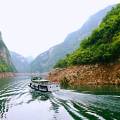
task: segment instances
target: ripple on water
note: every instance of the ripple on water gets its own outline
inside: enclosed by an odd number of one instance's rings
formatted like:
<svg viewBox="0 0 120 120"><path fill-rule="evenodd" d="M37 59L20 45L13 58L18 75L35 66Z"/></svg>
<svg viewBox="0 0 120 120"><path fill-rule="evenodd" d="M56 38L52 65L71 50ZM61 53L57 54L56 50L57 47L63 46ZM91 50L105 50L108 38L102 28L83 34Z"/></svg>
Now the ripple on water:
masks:
<svg viewBox="0 0 120 120"><path fill-rule="evenodd" d="M32 119L39 120L89 120L110 120L114 119L119 120L120 116L120 96L118 95L99 95L91 94L86 90L88 92L84 92L80 93L74 91L68 90L60 90L60 91L48 94L44 94L39 92L31 92L28 86L29 82L29 79L19 78L15 78L6 82L6 85L4 82L4 88L0 89L0 114L1 120L34 120Z"/></svg>

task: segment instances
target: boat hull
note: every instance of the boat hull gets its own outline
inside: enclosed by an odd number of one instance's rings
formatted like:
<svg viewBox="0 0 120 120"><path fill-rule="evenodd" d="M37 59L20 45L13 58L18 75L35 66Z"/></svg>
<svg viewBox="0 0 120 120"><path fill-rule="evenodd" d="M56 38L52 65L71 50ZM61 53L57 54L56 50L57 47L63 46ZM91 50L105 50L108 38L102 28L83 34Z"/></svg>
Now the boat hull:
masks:
<svg viewBox="0 0 120 120"><path fill-rule="evenodd" d="M37 91L46 92L51 92L60 90L60 86L58 84L44 85L37 85L30 83L30 85L27 85L32 89Z"/></svg>

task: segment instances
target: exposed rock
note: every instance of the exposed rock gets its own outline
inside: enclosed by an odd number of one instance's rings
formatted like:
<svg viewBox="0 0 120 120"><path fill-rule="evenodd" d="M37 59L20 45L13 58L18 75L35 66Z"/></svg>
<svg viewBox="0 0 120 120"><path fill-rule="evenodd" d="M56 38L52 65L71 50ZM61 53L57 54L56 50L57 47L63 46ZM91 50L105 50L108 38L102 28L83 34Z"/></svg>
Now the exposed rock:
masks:
<svg viewBox="0 0 120 120"><path fill-rule="evenodd" d="M0 72L0 79L3 78L13 77L16 76L15 73L11 72Z"/></svg>
<svg viewBox="0 0 120 120"><path fill-rule="evenodd" d="M97 64L95 65L86 65L74 66L61 70L62 69L58 70L60 69L54 70L54 71L49 73L48 78L50 80L56 82L61 82L65 77L68 81L69 79L69 84L72 85L80 85L84 84L89 85L110 85L108 84L115 85L113 84L118 85L120 85L120 64L111 64L103 65Z"/></svg>

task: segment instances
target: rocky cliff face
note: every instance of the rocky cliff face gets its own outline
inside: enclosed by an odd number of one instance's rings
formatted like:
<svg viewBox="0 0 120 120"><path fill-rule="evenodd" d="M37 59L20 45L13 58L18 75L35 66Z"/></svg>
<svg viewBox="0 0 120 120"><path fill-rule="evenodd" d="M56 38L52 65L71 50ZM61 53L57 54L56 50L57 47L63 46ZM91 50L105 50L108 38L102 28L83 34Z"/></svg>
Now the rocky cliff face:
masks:
<svg viewBox="0 0 120 120"><path fill-rule="evenodd" d="M49 73L48 78L50 80L56 82L61 82L59 83L66 82L70 85L72 86L83 85L111 85L109 84L114 85L120 85L120 63L115 63L117 64L107 64L105 65L101 64L103 65L98 64L94 65L84 65L69 67L70 68L59 69L53 70L53 71Z"/></svg>
<svg viewBox="0 0 120 120"><path fill-rule="evenodd" d="M2 38L1 31L0 34L0 72L12 72L16 71L16 70L11 60L11 57L9 51L3 41Z"/></svg>

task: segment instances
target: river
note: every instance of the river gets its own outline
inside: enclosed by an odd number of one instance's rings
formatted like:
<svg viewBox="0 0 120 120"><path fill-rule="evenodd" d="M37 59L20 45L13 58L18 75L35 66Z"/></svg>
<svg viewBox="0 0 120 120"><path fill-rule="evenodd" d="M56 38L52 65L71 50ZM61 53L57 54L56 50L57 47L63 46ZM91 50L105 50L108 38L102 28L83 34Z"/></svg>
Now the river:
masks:
<svg viewBox="0 0 120 120"><path fill-rule="evenodd" d="M30 79L29 77L23 77L17 77L4 79L0 79L0 120L120 120L120 87L118 86L94 87L80 86L79 89L75 90L65 90L63 89L59 91L52 93L47 93L33 92L28 86Z"/></svg>

